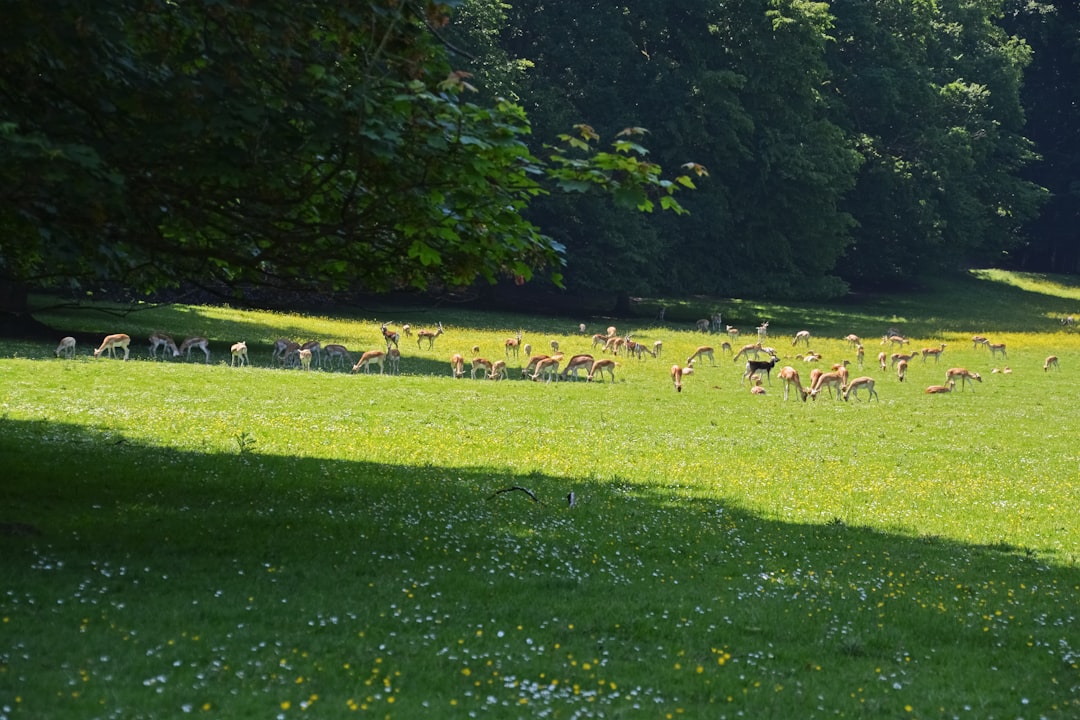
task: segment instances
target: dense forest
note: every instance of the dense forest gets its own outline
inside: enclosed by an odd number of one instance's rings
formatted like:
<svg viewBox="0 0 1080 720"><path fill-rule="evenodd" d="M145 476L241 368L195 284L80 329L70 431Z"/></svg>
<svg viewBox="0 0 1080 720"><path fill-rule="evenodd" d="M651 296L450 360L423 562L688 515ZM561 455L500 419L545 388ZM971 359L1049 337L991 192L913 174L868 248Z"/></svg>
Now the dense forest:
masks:
<svg viewBox="0 0 1080 720"><path fill-rule="evenodd" d="M665 165L691 158L709 168L710 180L684 201L690 217L631 216L593 198L553 195L532 204L530 217L567 247L567 280L573 287L668 293L827 295L843 287L904 287L926 273L984 264L1057 272L1080 271L1080 97L1080 23L1077 3L1016 0L702 0L692 3L669 0L564 3L518 0L505 4L474 0L457 16L462 45L477 50L472 67L491 94L515 97L524 105L540 142L572 123L587 120L603 134L630 123L648 128L650 148Z"/></svg>
<svg viewBox="0 0 1080 720"><path fill-rule="evenodd" d="M61 287L79 291L118 286L145 293L185 284L231 294L262 286L335 292L445 289L507 282L564 287L573 293L833 297L853 288L907 288L928 274L983 264L1059 272L1080 272L1080 97L1080 14L1074 1L996 0L640 0L545 3L538 0L380 0L228 2L4 0L0 108L0 304L12 308L29 287Z"/></svg>

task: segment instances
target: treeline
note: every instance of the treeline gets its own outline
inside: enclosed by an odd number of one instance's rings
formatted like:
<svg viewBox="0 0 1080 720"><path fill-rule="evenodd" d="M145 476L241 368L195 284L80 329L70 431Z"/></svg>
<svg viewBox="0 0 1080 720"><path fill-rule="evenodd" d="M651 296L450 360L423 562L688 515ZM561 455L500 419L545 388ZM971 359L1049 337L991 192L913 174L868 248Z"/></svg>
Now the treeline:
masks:
<svg viewBox="0 0 1080 720"><path fill-rule="evenodd" d="M457 14L455 43L477 54L469 64L483 93L515 98L526 108L537 146L583 121L608 138L626 126L646 127L652 157L666 167L693 160L707 167L711 175L682 200L690 216L631 215L592 195L551 195L533 201L527 216L567 249L566 284L571 290L628 293L829 296L853 287L892 288L915 284L923 274L973 265L1000 265L1069 272L1078 270L1077 227L1080 28L1076 3L1017 0L624 0L618 3L467 0Z"/></svg>

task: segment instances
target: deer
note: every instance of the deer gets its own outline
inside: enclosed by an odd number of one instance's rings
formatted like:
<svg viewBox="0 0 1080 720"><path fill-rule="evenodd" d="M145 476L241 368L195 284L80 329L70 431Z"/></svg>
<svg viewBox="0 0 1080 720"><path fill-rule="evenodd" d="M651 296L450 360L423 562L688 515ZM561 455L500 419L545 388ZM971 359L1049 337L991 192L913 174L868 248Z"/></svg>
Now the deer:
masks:
<svg viewBox="0 0 1080 720"><path fill-rule="evenodd" d="M246 341L241 341L232 345L230 349L231 355L231 366L235 367L239 365L241 367L248 364L247 349Z"/></svg>
<svg viewBox="0 0 1080 720"><path fill-rule="evenodd" d="M898 353L892 353L890 356L890 365L894 368L899 361L906 361L910 363L918 353L914 352L908 354Z"/></svg>
<svg viewBox="0 0 1080 720"><path fill-rule="evenodd" d="M737 362L740 357L744 357L749 358L749 354L753 354L756 359L762 350L762 343L760 342L744 345L733 357L733 362Z"/></svg>
<svg viewBox="0 0 1080 720"><path fill-rule="evenodd" d="M876 399L881 402L875 389L875 380L867 375L853 380L843 388L843 400L848 401L850 395L854 395L857 401L862 401L858 396L858 391L865 388L869 394L869 400Z"/></svg>
<svg viewBox="0 0 1080 720"><path fill-rule="evenodd" d="M283 368L292 364L299 365L299 354L302 346L297 342L286 340L279 340L275 345L275 351L277 354L277 359L280 361ZM283 343L283 349L279 352L277 352L277 343Z"/></svg>
<svg viewBox="0 0 1080 720"><path fill-rule="evenodd" d="M553 341L550 341L550 346L554 354L559 352L559 342L555 340L551 340Z"/></svg>
<svg viewBox="0 0 1080 720"><path fill-rule="evenodd" d="M149 338L151 358L157 359L157 352L158 348L162 348L162 360L166 355L166 351L170 352L172 357L180 357L180 352L171 336L161 333L153 333Z"/></svg>
<svg viewBox="0 0 1080 720"><path fill-rule="evenodd" d="M522 378L526 378L530 377L537 364L551 356L544 354L539 354L531 357L527 363L522 369Z"/></svg>
<svg viewBox="0 0 1080 720"><path fill-rule="evenodd" d="M811 334L808 330L803 330L796 333L793 339L792 344L793 347L798 345L798 343L803 342L808 348Z"/></svg>
<svg viewBox="0 0 1080 720"><path fill-rule="evenodd" d="M384 373L384 363L387 352L380 350L371 350L363 353L352 369L353 375L363 369L366 374L370 374L371 365L378 364L380 368L380 374Z"/></svg>
<svg viewBox="0 0 1080 720"><path fill-rule="evenodd" d="M387 346L387 352L392 347L399 347L400 334L397 332L389 330L388 323L383 323L381 326L381 331Z"/></svg>
<svg viewBox="0 0 1080 720"><path fill-rule="evenodd" d="M805 402L808 396L809 390L803 387L797 370L790 366L785 366L778 372L778 376L783 383L784 397L785 402L789 399L789 390L791 386L794 386L799 395L801 400Z"/></svg>
<svg viewBox="0 0 1080 720"><path fill-rule="evenodd" d="M773 353L769 361L748 360L742 378L747 379L761 372L765 373L770 385L771 385L771 371L776 364L780 361L780 358Z"/></svg>
<svg viewBox="0 0 1080 720"><path fill-rule="evenodd" d="M979 373L970 371L965 368L950 368L946 373L946 381L950 381L954 383L956 378L960 378L962 392L966 385L971 384L973 394L974 392L973 381L982 383L982 379Z"/></svg>
<svg viewBox="0 0 1080 720"><path fill-rule="evenodd" d="M300 368L304 371L310 371L313 357L313 351L309 349L301 348L298 353L300 364Z"/></svg>
<svg viewBox="0 0 1080 720"><path fill-rule="evenodd" d="M952 392L955 388L956 383L955 380L951 380L945 385L932 385L926 388L925 393L928 394L939 394Z"/></svg>
<svg viewBox="0 0 1080 720"><path fill-rule="evenodd" d="M320 341L312 340L301 345L301 350L307 350L311 352L316 367L321 367L321 360L322 346Z"/></svg>
<svg viewBox="0 0 1080 720"><path fill-rule="evenodd" d="M403 324L401 330L402 333L407 337L412 337L411 329L411 325L407 324Z"/></svg>
<svg viewBox="0 0 1080 720"><path fill-rule="evenodd" d="M769 321L763 321L756 329L759 341L762 342L767 339L767 332L769 325Z"/></svg>
<svg viewBox="0 0 1080 720"><path fill-rule="evenodd" d="M990 341L987 337L979 335L972 336L973 349L977 349L980 345L984 346L988 346Z"/></svg>
<svg viewBox="0 0 1080 720"><path fill-rule="evenodd" d="M294 346L297 352L300 348L299 344L284 338L280 338L274 341L271 361L272 365L276 361L280 359L283 367L286 362L285 358L288 351Z"/></svg>
<svg viewBox="0 0 1080 720"><path fill-rule="evenodd" d="M857 353L857 365L861 370L864 366L864 360L865 352L862 343L858 344L856 349Z"/></svg>
<svg viewBox="0 0 1080 720"><path fill-rule="evenodd" d="M488 376L490 380L504 380L508 377L506 365L506 360L497 360L492 363L491 370Z"/></svg>
<svg viewBox="0 0 1080 720"><path fill-rule="evenodd" d="M547 382L558 381L559 377L558 373L560 364L564 357L562 352L556 352L555 354L537 362L535 366L535 371L529 378L536 382L542 374Z"/></svg>
<svg viewBox="0 0 1080 720"><path fill-rule="evenodd" d="M562 380L567 380L569 375L572 375L575 381L577 380L579 371L584 370L587 375L594 361L594 357L589 354L579 354L571 357L562 371L560 375Z"/></svg>
<svg viewBox="0 0 1080 720"><path fill-rule="evenodd" d="M905 380L906 374L908 367L908 362L903 360L902 360L897 363L896 368L898 379L901 383Z"/></svg>
<svg viewBox="0 0 1080 720"><path fill-rule="evenodd" d="M848 334L844 339L848 344L849 348L855 348L862 344L861 338L854 334Z"/></svg>
<svg viewBox="0 0 1080 720"><path fill-rule="evenodd" d="M195 336L185 339L179 348L180 352L186 354L187 360L190 361L191 349L198 349L204 352L206 365L210 360L209 342L208 338Z"/></svg>
<svg viewBox="0 0 1080 720"><path fill-rule="evenodd" d="M712 365L715 366L714 353L714 349L710 346L701 346L696 349L686 361L686 365L690 365L697 359L707 357Z"/></svg>
<svg viewBox="0 0 1080 720"><path fill-rule="evenodd" d="M386 361L389 366L390 373L394 375L399 375L401 355L400 350L396 347L395 347L388 350L386 357Z"/></svg>
<svg viewBox="0 0 1080 720"><path fill-rule="evenodd" d="M1059 361L1058 357L1054 355L1050 355L1045 359L1044 364L1044 372L1048 371L1052 367L1059 370Z"/></svg>
<svg viewBox="0 0 1080 720"><path fill-rule="evenodd" d="M332 369L336 363L343 366L346 362L350 367L353 363L352 357L345 346L338 344L328 344L322 347L328 359L328 364Z"/></svg>
<svg viewBox="0 0 1080 720"><path fill-rule="evenodd" d="M1005 358L1007 359L1006 347L1006 343L987 343L987 347L988 347L991 353L991 357L995 356L999 353Z"/></svg>
<svg viewBox="0 0 1080 720"><path fill-rule="evenodd" d="M464 372L464 357L460 354L456 353L451 356L450 363L453 378L458 379L463 378Z"/></svg>
<svg viewBox="0 0 1080 720"><path fill-rule="evenodd" d="M835 398L839 401L842 389L842 378L839 372L824 372L815 379L810 391L810 397L815 399L823 387L828 389L831 397L833 397L833 389L836 389Z"/></svg>
<svg viewBox="0 0 1080 720"><path fill-rule="evenodd" d="M655 340L653 344L653 356L657 358L661 356L663 348L663 341L659 340Z"/></svg>
<svg viewBox="0 0 1080 720"><path fill-rule="evenodd" d="M61 358L61 355L70 359L74 358L76 353L76 339L70 336L66 336L61 339L54 353L57 358Z"/></svg>
<svg viewBox="0 0 1080 720"><path fill-rule="evenodd" d="M505 352L508 360L512 353L514 357L518 357L521 346L523 333L521 329L517 333L515 338L506 339L504 342Z"/></svg>
<svg viewBox="0 0 1080 720"><path fill-rule="evenodd" d="M886 334L883 338L881 344L893 344L901 347L905 344L909 344L910 340L899 335L895 334Z"/></svg>
<svg viewBox="0 0 1080 720"><path fill-rule="evenodd" d="M482 357L474 357L471 361L471 378L475 381L477 371L482 368L482 377L489 375L493 365L492 361Z"/></svg>
<svg viewBox="0 0 1080 720"><path fill-rule="evenodd" d="M684 371L677 363L670 368L670 375L673 381L676 392L682 392Z"/></svg>
<svg viewBox="0 0 1080 720"><path fill-rule="evenodd" d="M703 333L709 333L711 325L710 320L706 319L699 319L696 323L696 330Z"/></svg>
<svg viewBox="0 0 1080 720"><path fill-rule="evenodd" d="M439 322L435 331L424 329L417 332L417 337L418 349L420 348L422 341L426 339L429 343L429 350L433 348L433 344L436 338L444 333L444 330L441 322Z"/></svg>
<svg viewBox="0 0 1080 720"><path fill-rule="evenodd" d="M602 383L605 370L609 373L611 382L614 382L614 368L619 364L614 360L606 358L595 360L592 366L587 377L587 382L593 382L598 373Z"/></svg>
<svg viewBox="0 0 1080 720"><path fill-rule="evenodd" d="M878 361L882 372L885 372L887 368L887 354L884 352L880 352L878 356Z"/></svg>
<svg viewBox="0 0 1080 720"><path fill-rule="evenodd" d="M99 347L93 351L93 356L96 358L100 357L103 352L108 351L110 357L115 359L116 355L115 352L118 347L122 349L124 353L124 360L127 361L129 357L129 347L131 340L130 336L120 333L106 336Z"/></svg>
<svg viewBox="0 0 1080 720"><path fill-rule="evenodd" d="M934 357L936 363L938 361L946 346L945 342L941 343L939 348L924 348L921 350L922 360L925 363L927 357L930 356Z"/></svg>

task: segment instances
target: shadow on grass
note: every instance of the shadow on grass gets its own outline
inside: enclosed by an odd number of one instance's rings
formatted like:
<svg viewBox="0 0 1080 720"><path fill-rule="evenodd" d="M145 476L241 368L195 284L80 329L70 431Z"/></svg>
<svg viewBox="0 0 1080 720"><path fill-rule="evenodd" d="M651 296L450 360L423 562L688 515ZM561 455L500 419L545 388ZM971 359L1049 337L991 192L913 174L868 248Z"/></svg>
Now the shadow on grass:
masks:
<svg viewBox="0 0 1080 720"><path fill-rule="evenodd" d="M833 523L806 526L765 518L728 502L612 477L517 476L507 469L416 466L263 456L253 438L238 434L235 455L206 455L146 446L74 426L2 420L0 449L7 476L0 490L0 697L18 696L26 717L101 717L103 708L131 717L158 709L208 706L228 715L265 716L315 700L341 711L353 701L405 716L447 716L524 706L562 718L576 711L630 713L635 702L653 712L709 712L708 716L803 717L828 714L948 716L1066 716L1077 711L1079 643L1075 639L1079 572L1006 545L979 547Z"/></svg>

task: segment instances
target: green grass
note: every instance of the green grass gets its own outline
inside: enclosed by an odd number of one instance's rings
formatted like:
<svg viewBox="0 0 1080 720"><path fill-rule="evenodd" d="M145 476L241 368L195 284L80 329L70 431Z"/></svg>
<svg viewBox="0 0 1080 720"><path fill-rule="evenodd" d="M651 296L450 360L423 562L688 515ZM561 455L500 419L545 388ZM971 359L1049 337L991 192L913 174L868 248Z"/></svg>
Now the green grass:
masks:
<svg viewBox="0 0 1080 720"><path fill-rule="evenodd" d="M747 323L769 316L775 347L792 356L791 331L809 328L826 363L854 357L839 338L859 332L874 356L884 327L901 323L918 347L948 343L940 364L913 362L907 383L875 369L881 402L783 402L777 381L759 398L740 383L741 365L717 354L716 368L704 362L676 395L666 370L707 339L687 328L634 319L587 318L589 335L612 322L644 341L664 340L662 359L621 360L614 384L453 381L446 358L476 346L493 358L519 327L537 351L555 338L567 352L590 349L575 321L456 310L441 317L398 308L318 318L195 307L156 308L124 317L46 312L39 316L55 327L89 335L130 332L137 362L92 360L84 343L75 361L52 360L53 344L0 341L0 523L26 523L0 534L0 718L265 717L482 717L1069 718L1080 713L1078 418L1073 385L1080 362L1080 339L1056 321L1072 301L1064 291L1010 287L993 277L917 296L824 308L761 306L745 312ZM404 338L401 377L270 369L268 344L279 336L342 342L355 351L379 346L378 320L447 327L431 352ZM148 361L142 338L155 330L212 337L213 363ZM984 373L976 391L929 397L922 390L956 364ZM1008 343L1009 360L993 360L967 340L974 331ZM255 367L226 368L225 347L248 339ZM1042 360L1052 352L1061 358L1061 372L1043 373Z"/></svg>

